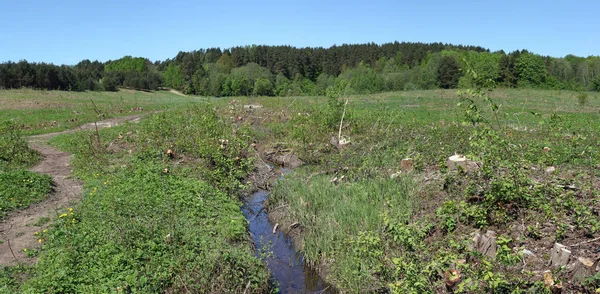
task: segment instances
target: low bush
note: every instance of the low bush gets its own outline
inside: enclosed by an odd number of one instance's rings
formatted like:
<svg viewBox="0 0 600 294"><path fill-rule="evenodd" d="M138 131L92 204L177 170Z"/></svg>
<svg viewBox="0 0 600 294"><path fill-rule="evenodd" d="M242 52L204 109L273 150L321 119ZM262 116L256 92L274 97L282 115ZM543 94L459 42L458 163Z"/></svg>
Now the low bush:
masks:
<svg viewBox="0 0 600 294"><path fill-rule="evenodd" d="M27 141L22 136L19 128L15 122L9 119L8 121L0 122L0 171L10 169L8 168L23 167L31 165L39 159L39 154L35 151L29 148Z"/></svg>

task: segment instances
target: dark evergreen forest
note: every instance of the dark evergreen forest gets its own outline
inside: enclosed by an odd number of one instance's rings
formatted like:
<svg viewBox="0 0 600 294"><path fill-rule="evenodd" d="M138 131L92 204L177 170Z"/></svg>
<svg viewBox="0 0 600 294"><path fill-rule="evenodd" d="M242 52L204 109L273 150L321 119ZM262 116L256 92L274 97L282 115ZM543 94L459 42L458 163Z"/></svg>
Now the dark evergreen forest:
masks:
<svg viewBox="0 0 600 294"><path fill-rule="evenodd" d="M478 46L468 46L437 43L419 43L395 42L383 44L347 44L325 48L297 48L289 46L249 46L224 49L212 48L188 52L179 52L174 58L161 61L152 62L146 58L126 56L120 59L104 62L84 60L75 65L59 65L23 61L0 63L0 88L6 89L27 87L38 89L80 91L116 91L120 88L144 90L155 90L163 87L176 89L188 94L212 96L263 95L267 96L362 94L404 90L470 87L473 83L469 76L462 74L469 68L475 70L481 78L492 80L500 87L521 87L551 89L586 90L600 91L600 56L580 57L569 55L561 59L539 55L523 50L506 53L502 51L493 52Z"/></svg>

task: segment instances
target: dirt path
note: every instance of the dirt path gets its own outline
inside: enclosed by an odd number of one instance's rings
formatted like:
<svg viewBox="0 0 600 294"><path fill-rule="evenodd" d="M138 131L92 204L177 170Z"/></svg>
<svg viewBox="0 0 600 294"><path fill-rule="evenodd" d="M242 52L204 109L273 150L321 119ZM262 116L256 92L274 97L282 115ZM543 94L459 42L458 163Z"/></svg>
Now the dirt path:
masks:
<svg viewBox="0 0 600 294"><path fill-rule="evenodd" d="M39 244L34 233L39 232L49 226L51 222L42 223L45 218L53 219L57 217L71 204L79 200L82 194L82 182L77 179L70 177L71 173L70 162L72 155L61 151L48 145L49 139L62 134L72 133L83 130L91 130L105 128L115 126L126 121L133 122L139 121L144 114L138 114L129 116L109 119L95 123L86 124L74 129L61 132L39 135L29 137L30 147L43 155L43 160L30 170L38 173L51 175L55 184L53 193L45 200L39 203L32 205L26 209L9 213L6 219L0 222L0 260L0 265L9 265L18 262L35 263L35 258L26 258L23 248L39 248Z"/></svg>
<svg viewBox="0 0 600 294"><path fill-rule="evenodd" d="M170 92L177 95L185 97L189 97L188 96L184 94L179 91L172 89L170 89L169 92Z"/></svg>

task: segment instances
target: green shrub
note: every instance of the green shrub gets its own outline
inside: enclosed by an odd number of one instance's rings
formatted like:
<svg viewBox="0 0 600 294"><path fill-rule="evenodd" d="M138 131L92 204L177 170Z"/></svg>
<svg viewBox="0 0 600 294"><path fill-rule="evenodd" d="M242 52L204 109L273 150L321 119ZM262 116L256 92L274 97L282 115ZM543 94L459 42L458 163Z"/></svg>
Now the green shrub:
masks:
<svg viewBox="0 0 600 294"><path fill-rule="evenodd" d="M581 106L583 106L587 105L589 96L587 92L582 92L577 95L578 103Z"/></svg>
<svg viewBox="0 0 600 294"><path fill-rule="evenodd" d="M600 92L600 75L597 75L592 81L592 89L595 91Z"/></svg>
<svg viewBox="0 0 600 294"><path fill-rule="evenodd" d="M0 123L0 171L15 167L25 167L34 163L39 159L39 154L35 151L29 148L27 141L22 136L19 128L15 122L11 120Z"/></svg>

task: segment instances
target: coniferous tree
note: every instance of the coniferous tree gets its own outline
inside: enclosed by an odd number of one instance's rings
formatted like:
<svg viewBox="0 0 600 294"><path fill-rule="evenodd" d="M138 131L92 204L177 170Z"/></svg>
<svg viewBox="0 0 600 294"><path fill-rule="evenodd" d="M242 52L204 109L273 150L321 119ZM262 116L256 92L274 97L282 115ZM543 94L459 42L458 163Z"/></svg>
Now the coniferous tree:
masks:
<svg viewBox="0 0 600 294"><path fill-rule="evenodd" d="M449 56L442 56L439 62L439 65L437 71L437 79L439 84L441 88L448 89L452 89L457 88L460 75L460 70L459 65L455 57Z"/></svg>

